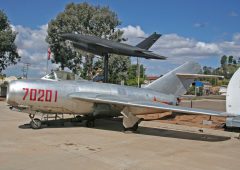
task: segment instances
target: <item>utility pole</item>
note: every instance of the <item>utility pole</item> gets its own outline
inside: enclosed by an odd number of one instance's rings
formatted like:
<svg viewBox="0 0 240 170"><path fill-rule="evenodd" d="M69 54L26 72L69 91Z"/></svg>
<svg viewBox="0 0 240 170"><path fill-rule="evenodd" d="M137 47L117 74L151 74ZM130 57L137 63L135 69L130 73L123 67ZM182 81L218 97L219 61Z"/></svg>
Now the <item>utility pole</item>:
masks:
<svg viewBox="0 0 240 170"><path fill-rule="evenodd" d="M30 63L26 63L26 80L28 77L28 69L31 64Z"/></svg>
<svg viewBox="0 0 240 170"><path fill-rule="evenodd" d="M26 73L25 74L26 71L24 65L23 66L22 70L21 68L22 74L23 79L24 78Z"/></svg>
<svg viewBox="0 0 240 170"><path fill-rule="evenodd" d="M140 64L139 57L137 57L137 77L138 87L140 87Z"/></svg>
<svg viewBox="0 0 240 170"><path fill-rule="evenodd" d="M29 66L32 64L28 63L22 63L24 64L22 69L23 77L24 78L25 76L26 80L28 78L28 74Z"/></svg>

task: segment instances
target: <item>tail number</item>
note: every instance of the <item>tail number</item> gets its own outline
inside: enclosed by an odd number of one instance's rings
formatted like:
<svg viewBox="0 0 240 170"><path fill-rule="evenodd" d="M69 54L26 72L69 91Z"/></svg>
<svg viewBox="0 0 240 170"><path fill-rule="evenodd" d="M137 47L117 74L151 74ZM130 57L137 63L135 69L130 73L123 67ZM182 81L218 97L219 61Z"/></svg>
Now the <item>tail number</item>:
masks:
<svg viewBox="0 0 240 170"><path fill-rule="evenodd" d="M25 93L22 99L25 100L29 98L30 101L48 102L57 102L58 96L58 91L54 90L35 89L23 88L23 89Z"/></svg>

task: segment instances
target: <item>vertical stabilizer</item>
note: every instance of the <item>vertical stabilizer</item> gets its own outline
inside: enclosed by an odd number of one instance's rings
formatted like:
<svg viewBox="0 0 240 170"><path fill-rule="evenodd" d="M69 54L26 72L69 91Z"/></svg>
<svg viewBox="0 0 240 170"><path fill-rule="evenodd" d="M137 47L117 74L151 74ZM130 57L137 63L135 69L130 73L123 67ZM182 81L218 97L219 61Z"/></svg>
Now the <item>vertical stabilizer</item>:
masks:
<svg viewBox="0 0 240 170"><path fill-rule="evenodd" d="M162 93L176 95L174 96L179 96L185 94L187 90L194 81L194 78L182 77L181 77L176 74L180 73L184 73L193 74L199 73L201 69L200 65L194 62L186 62L186 63L171 71L167 73L163 76L146 86L145 88L148 88Z"/></svg>
<svg viewBox="0 0 240 170"><path fill-rule="evenodd" d="M226 102L226 111L229 113L234 113L232 114L240 115L240 67L234 74L231 79L228 85L227 91Z"/></svg>
<svg viewBox="0 0 240 170"><path fill-rule="evenodd" d="M155 31L153 34L138 44L136 46L140 48L148 50L159 38L161 35L162 34L157 34Z"/></svg>

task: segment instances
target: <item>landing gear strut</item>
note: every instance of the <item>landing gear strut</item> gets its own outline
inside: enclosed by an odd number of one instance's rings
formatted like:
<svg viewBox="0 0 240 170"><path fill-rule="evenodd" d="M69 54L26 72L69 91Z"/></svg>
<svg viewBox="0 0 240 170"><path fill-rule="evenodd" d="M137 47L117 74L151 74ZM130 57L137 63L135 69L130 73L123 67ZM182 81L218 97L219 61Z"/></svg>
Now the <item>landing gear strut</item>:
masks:
<svg viewBox="0 0 240 170"><path fill-rule="evenodd" d="M30 125L32 129L40 129L42 124L41 120L37 118L33 118L36 116L33 114L29 114L30 120L31 118Z"/></svg>
<svg viewBox="0 0 240 170"><path fill-rule="evenodd" d="M36 118L32 119L30 122L30 126L31 124L32 129L40 129L41 128L41 124L42 124L40 119Z"/></svg>
<svg viewBox="0 0 240 170"><path fill-rule="evenodd" d="M123 121L124 131L137 131L139 123L144 119L136 117L133 113L131 113L128 107L125 107L121 112L121 113L123 116Z"/></svg>

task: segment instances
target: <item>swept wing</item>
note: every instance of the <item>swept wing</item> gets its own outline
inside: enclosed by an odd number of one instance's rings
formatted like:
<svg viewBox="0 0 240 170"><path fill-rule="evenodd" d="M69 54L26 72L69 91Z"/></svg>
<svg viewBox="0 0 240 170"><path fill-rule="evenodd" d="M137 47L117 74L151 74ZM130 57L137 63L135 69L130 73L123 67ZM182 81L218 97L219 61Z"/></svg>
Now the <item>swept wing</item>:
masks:
<svg viewBox="0 0 240 170"><path fill-rule="evenodd" d="M78 92L76 93L70 94L69 97L73 99L78 100L96 103L100 103L111 104L120 105L124 107L135 107L146 108L157 109L167 111L172 111L181 113L194 114L212 115L217 116L237 116L235 115L230 113L213 111L209 110L191 108L169 105L157 102L147 101L141 101L133 100L128 97L117 96L111 95L102 94L87 92Z"/></svg>

